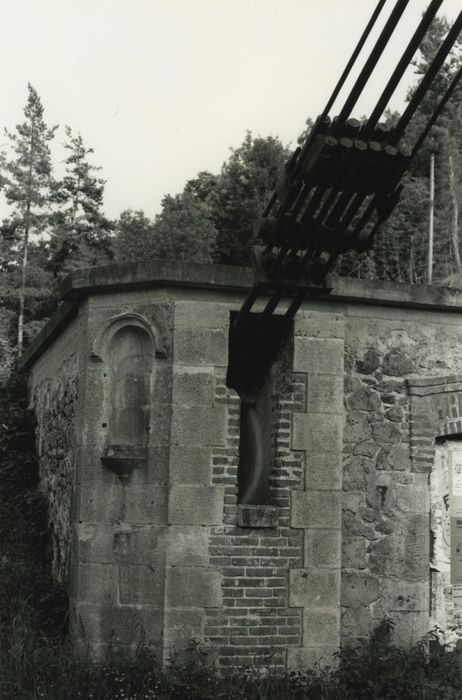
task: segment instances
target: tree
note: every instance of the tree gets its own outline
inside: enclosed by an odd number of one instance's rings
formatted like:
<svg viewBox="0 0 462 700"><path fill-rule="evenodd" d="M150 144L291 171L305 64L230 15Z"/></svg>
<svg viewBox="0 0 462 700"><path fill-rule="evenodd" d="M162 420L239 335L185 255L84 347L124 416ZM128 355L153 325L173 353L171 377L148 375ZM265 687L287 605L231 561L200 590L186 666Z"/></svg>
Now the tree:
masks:
<svg viewBox="0 0 462 700"><path fill-rule="evenodd" d="M94 174L101 169L88 162L87 156L93 153L93 149L85 147L81 134L74 136L70 127L65 126L66 140L64 146L68 153L65 163L65 174L62 180L54 183L51 199L57 208L51 217L51 235L48 248L50 257L48 266L55 277L60 277L75 268L107 263L112 257L110 235L112 224L105 216L102 210L105 181Z"/></svg>
<svg viewBox="0 0 462 700"><path fill-rule="evenodd" d="M24 330L24 324L29 248L31 237L43 231L47 219L52 167L49 146L57 127L47 128L43 118L44 110L39 97L34 88L29 83L27 102L24 110L25 122L17 125L14 132L6 131L14 158L4 161L3 175L5 183L5 195L8 203L12 208L11 227L13 239L10 249L15 258L15 264L20 268L20 280L18 290L18 309L17 338L18 354L22 353Z"/></svg>
<svg viewBox="0 0 462 700"><path fill-rule="evenodd" d="M116 262L135 262L145 260L154 256L154 223L140 210L133 210L129 209L121 213L121 214L115 225L114 254Z"/></svg>
<svg viewBox="0 0 462 700"><path fill-rule="evenodd" d="M162 213L156 217L153 227L152 254L155 257L185 261L207 263L213 262L216 254L216 247L217 231L210 217L209 209L207 205L188 191L184 191L182 194L174 196L166 195L162 201Z"/></svg>
<svg viewBox="0 0 462 700"><path fill-rule="evenodd" d="M437 281L448 281L459 267L459 219L460 199L462 192L462 87L460 84L411 164L409 171L402 181L405 186L398 204L389 219L382 225L370 253L370 263L367 267L359 265L351 256L344 256L337 269L343 274L355 274L358 270L361 276L368 276L371 271L380 279L414 283L425 283L427 279L428 224L430 195L429 178L431 155L435 155L435 171L434 276ZM453 78L462 65L462 43L459 39L407 128L404 139L408 146L413 146ZM432 24L413 63L417 80L406 95L409 101L442 42L449 28L448 20L438 17ZM392 128L400 116L395 113L386 113L384 120Z"/></svg>
<svg viewBox="0 0 462 700"><path fill-rule="evenodd" d="M218 176L204 170L187 182L182 193L174 196L166 195L162 201L162 210L153 223L140 211L127 211L122 214L116 226L115 256L117 260L136 260L150 256L202 262L215 262L231 264L250 264L250 248L253 242L253 226L266 205L275 187L278 176L290 153L276 137L254 138L249 131L239 149L232 150L230 158L223 165Z"/></svg>
<svg viewBox="0 0 462 700"><path fill-rule="evenodd" d="M425 184L428 200L430 162L432 152L435 157L435 225L434 264L435 278L443 280L460 271L459 231L458 212L460 203L462 154L462 88L459 84L411 167L411 175ZM411 145L433 111L455 75L462 65L462 42L460 38L455 44L446 62L436 77L408 129L405 136ZM419 49L419 53L414 65L418 81L424 75L450 27L445 17L435 19ZM408 100L412 95L417 85L413 85L409 92Z"/></svg>
<svg viewBox="0 0 462 700"><path fill-rule="evenodd" d="M253 225L263 211L276 185L277 179L290 153L276 137L253 137L249 131L240 147L232 151L230 158L223 164L220 176L210 195L210 204L214 223L218 231L218 245L220 256L220 261L229 264L250 264L250 250L253 243Z"/></svg>

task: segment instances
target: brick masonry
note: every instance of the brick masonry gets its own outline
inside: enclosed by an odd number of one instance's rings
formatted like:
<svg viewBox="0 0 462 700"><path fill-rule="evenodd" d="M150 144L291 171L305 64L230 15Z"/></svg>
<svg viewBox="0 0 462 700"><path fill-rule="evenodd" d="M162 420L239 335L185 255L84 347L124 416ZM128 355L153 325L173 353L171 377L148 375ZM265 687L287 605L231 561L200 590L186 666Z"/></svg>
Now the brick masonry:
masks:
<svg viewBox="0 0 462 700"><path fill-rule="evenodd" d="M217 650L219 663L223 666L242 666L271 661L277 665L286 664L287 649L300 646L302 641L302 612L300 606L293 608L289 602L289 572L301 566L303 561L303 533L290 528L290 491L303 482L304 454L291 449L291 416L294 410L303 410L306 404L306 375L292 373L275 384L273 413L274 417L273 437L275 458L270 482L271 502L277 508L277 526L269 528L246 528L238 526L237 477L239 438L239 398L233 390L226 387L224 373L218 373L216 401L228 406L228 426L226 444L214 450L212 458L212 483L224 486L224 509L223 524L211 530L209 542L210 564L218 569L223 577L223 603L221 609L208 611L207 622L204 632L209 644Z"/></svg>

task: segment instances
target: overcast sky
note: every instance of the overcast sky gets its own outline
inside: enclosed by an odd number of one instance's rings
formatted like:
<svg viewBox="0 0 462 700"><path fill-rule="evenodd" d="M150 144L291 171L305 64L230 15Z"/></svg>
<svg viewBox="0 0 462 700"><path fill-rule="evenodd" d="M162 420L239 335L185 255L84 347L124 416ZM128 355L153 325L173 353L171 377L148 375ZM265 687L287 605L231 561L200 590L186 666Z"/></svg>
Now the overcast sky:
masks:
<svg viewBox="0 0 462 700"><path fill-rule="evenodd" d="M85 144L94 148L93 163L102 166L101 174L106 180L105 212L113 218L129 207L143 209L150 217L159 212L162 195L181 192L186 180L203 170L218 172L231 147L238 147L249 129L255 135L279 137L286 144L295 142L307 117L320 113L376 4L376 0L0 0L2 87L0 127L12 128L21 120L29 81L41 96L48 125L61 124L56 139L56 157L63 158L59 146L63 139L65 123L82 134ZM412 0L400 24L400 29L376 72L376 78L354 113L358 116L368 112L427 4L426 0ZM460 0L445 0L441 12L452 19L460 9ZM391 107L400 109L407 85L403 83ZM4 203L0 203L0 219L7 213Z"/></svg>

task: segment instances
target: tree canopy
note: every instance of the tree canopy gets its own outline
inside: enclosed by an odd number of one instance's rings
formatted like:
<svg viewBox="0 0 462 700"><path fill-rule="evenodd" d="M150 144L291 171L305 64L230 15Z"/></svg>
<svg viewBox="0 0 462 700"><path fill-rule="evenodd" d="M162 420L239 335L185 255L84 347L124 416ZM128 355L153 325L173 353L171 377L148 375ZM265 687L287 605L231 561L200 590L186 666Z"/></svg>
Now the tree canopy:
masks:
<svg viewBox="0 0 462 700"><path fill-rule="evenodd" d="M250 264L254 223L262 213L275 187L280 173L290 154L289 148L276 137L255 136L248 132L239 146L231 149L218 174L202 171L186 182L182 192L163 196L160 213L151 219L141 210L127 209L113 222L104 213L104 181L93 161L93 149L86 145L81 134L68 126L64 128L65 147L64 174L60 179L55 174L49 148L58 127L48 127L44 117L44 109L37 91L29 84L23 119L13 130L6 130L8 148L0 157L0 184L9 208L8 216L0 223L0 354L5 366L50 313L56 301L56 284L63 275L76 268L108 263L163 258L203 263ZM460 285L462 281L459 214L462 192L462 86L459 86L418 155L412 163L399 204L377 235L373 249L364 256L344 255L335 269L338 274L424 284L428 279L428 226L430 202L430 162L435 164L433 279L435 283L450 282ZM415 142L425 120L462 63L462 43L459 39L445 66L408 128L405 137L409 144ZM408 95L408 100L449 28L445 19L437 19L433 24L414 61L416 80ZM302 143L314 121L308 116L306 129L297 141ZM392 125L399 115L386 112L385 121Z"/></svg>

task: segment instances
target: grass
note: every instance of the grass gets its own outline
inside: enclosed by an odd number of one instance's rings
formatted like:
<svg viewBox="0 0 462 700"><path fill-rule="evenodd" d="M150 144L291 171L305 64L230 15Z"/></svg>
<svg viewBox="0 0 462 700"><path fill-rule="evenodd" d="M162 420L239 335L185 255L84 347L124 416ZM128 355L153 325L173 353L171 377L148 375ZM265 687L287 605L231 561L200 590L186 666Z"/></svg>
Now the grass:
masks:
<svg viewBox="0 0 462 700"><path fill-rule="evenodd" d="M311 670L281 674L270 667L253 667L221 675L211 666L204 649L193 643L185 656L173 660L169 667L163 669L147 648L140 648L135 661L124 663L117 661L95 666L89 659L77 660L65 640L48 636L33 628L36 618L33 611L25 605L12 618L8 633L3 630L0 658L0 699L5 700L147 700L151 699L212 700L302 700L460 700L462 696L462 678L459 654L438 644L433 633L407 649L395 646L391 640L392 622L383 622L370 639L355 646L348 646L340 652L335 666L324 665Z"/></svg>

